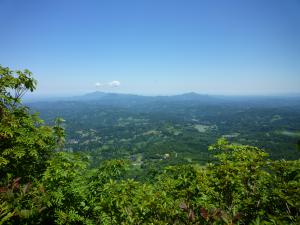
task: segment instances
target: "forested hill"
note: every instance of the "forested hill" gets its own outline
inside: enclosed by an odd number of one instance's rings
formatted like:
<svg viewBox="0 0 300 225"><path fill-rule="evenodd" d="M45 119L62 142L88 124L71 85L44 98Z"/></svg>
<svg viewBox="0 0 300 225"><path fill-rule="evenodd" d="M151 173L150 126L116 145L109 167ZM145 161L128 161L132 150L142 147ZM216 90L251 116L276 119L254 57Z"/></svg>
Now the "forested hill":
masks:
<svg viewBox="0 0 300 225"><path fill-rule="evenodd" d="M169 160L173 163L190 161L204 163L211 160L211 155L207 150L208 146L214 143L218 138L223 137L237 143L253 145L264 149L275 159L295 159L300 156L296 146L300 138L300 99L296 97L256 97L210 96L193 93L171 96L160 96L154 97L111 93L95 92L87 95L66 99L31 103L27 105L40 112L40 116L50 125L57 116L65 119L65 127L67 132L66 143L66 148L72 151L92 151L97 155L102 152L101 156L106 159L122 157L139 159L139 163L147 161L158 161L166 154L177 155Z"/></svg>
<svg viewBox="0 0 300 225"><path fill-rule="evenodd" d="M284 106L288 107L292 106L296 106L300 107L300 96L295 94L296 95L290 95L282 96L284 95L272 96L238 96L210 95L200 94L192 92L176 95L147 96L132 94L127 94L104 92L96 91L84 95L80 95L71 97L45 97L35 98L34 96L30 96L25 99L25 103L37 103L41 104L43 103L72 102L82 102L95 104L106 105L129 106L137 104L143 104L156 103L160 104L165 102L168 103L175 102L192 103L215 104L241 104L250 106L273 107L280 107Z"/></svg>

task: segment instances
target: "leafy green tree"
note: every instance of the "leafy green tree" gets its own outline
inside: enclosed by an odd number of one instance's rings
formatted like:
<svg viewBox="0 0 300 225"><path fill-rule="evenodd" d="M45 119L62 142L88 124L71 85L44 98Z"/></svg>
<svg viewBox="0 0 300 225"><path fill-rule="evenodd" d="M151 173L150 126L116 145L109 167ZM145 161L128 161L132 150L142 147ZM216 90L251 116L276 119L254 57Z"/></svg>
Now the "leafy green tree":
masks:
<svg viewBox="0 0 300 225"><path fill-rule="evenodd" d="M262 224L269 224L269 222L275 221L274 224L298 224L300 220L299 201L300 203L299 194L299 176L300 172L299 167L299 160L289 161L274 161L267 159L267 154L262 150L252 146L233 144L229 143L224 139L219 139L217 143L209 148L216 153L217 161L206 168L211 171L214 182L215 190L217 194L214 198L217 207L225 211L232 220L238 217L239 221L247 224L260 217Z"/></svg>
<svg viewBox="0 0 300 225"><path fill-rule="evenodd" d="M45 172L41 181L43 184L47 194L43 200L46 208L45 212L42 216L44 221L54 221L58 224L84 224L85 219L84 216L90 207L85 207L87 203L86 198L88 191L85 177L86 177L88 162L87 158L78 154L75 154L63 152L58 152L49 160L49 164Z"/></svg>
<svg viewBox="0 0 300 225"><path fill-rule="evenodd" d="M35 90L37 82L32 76L31 72L27 70L21 71L13 71L6 67L0 66L0 202L4 202L0 206L1 215L0 219L1 223L10 218L10 223L29 223L35 224L40 220L43 209L43 199L45 195L43 186L37 179L41 178L48 165L48 160L52 157L54 150L58 144L64 144L59 140L63 140L63 131L59 124L53 127L45 126L37 113L31 113L28 107L22 105L22 98L26 92Z"/></svg>
<svg viewBox="0 0 300 225"><path fill-rule="evenodd" d="M27 70L21 71L14 71L0 66L0 172L1 182L5 177L9 176L13 178L21 177L23 182L27 181L31 178L40 176L46 167L46 163L55 148L56 141L56 137L52 128L48 126L44 126L42 121L36 113L32 114L27 107L21 104L21 97L28 91L33 91L36 86L36 82L32 77L31 73Z"/></svg>
<svg viewBox="0 0 300 225"><path fill-rule="evenodd" d="M270 199L267 198L271 181L271 175L267 170L268 162L265 158L269 155L261 150L255 147L245 145L231 144L224 139L219 139L215 145L211 146L210 150L215 151L217 162L209 166L208 169L211 170L215 182L215 192L216 190L215 201L218 203L217 206L229 213L232 218L237 215L241 215L243 221L248 223L260 213L260 210L270 204Z"/></svg>
<svg viewBox="0 0 300 225"><path fill-rule="evenodd" d="M270 195L268 196L270 200L270 204L266 211L270 216L270 217L281 223L287 222L291 224L300 224L300 159L291 161L281 160L271 162L270 167L271 172L272 170L272 185L270 191Z"/></svg>

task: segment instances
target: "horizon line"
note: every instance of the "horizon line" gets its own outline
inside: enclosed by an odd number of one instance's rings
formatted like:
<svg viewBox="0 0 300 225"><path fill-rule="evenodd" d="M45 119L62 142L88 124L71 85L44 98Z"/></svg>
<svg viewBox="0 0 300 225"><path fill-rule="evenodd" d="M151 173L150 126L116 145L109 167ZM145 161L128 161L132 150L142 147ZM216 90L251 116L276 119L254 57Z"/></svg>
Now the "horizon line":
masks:
<svg viewBox="0 0 300 225"><path fill-rule="evenodd" d="M276 93L204 93L192 91L175 93L171 94L146 94L127 92L123 92L101 91L89 91L91 92L76 93L78 94L72 93L67 93L63 94L61 93L57 94L47 93L28 93L24 96L24 100L37 99L41 99L62 98L71 98L82 97L90 94L101 93L108 94L129 95L148 97L167 97L184 95L188 94L192 94L204 96L209 96L230 97L300 97L300 92L296 92Z"/></svg>

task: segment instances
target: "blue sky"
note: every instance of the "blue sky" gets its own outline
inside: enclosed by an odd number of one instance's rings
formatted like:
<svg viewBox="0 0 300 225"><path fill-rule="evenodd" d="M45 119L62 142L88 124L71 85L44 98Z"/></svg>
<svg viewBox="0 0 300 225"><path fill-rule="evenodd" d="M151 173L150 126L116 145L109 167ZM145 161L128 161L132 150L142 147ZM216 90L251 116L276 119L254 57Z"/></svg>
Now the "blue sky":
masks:
<svg viewBox="0 0 300 225"><path fill-rule="evenodd" d="M135 0L104 1L78 0L0 0L0 26L0 64L15 69L31 69L39 83L37 95L73 95L97 90L102 91L134 93L150 95L161 94L174 94L192 91L211 94L276 94L300 92L300 0L294 0L205 0Z"/></svg>

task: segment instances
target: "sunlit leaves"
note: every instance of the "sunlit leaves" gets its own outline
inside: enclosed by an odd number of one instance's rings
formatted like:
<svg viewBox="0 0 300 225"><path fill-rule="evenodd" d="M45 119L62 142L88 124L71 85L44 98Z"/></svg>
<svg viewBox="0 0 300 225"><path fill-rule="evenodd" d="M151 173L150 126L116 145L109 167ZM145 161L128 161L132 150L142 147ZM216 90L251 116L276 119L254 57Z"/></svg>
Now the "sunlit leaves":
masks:
<svg viewBox="0 0 300 225"><path fill-rule="evenodd" d="M27 70L21 71L14 71L0 66L0 149L0 175L3 179L7 174L11 174L13 176L22 176L24 182L31 177L40 176L46 166L46 162L55 148L55 136L51 127L43 126L43 121L39 118L37 114L31 114L28 108L20 104L22 96L24 95L26 91L33 91L36 86L36 82L32 77L31 72Z"/></svg>
<svg viewBox="0 0 300 225"><path fill-rule="evenodd" d="M2 202L1 204L0 202L0 225L1 225L8 221L14 214L14 212L12 212L11 213L10 208L6 202Z"/></svg>
<svg viewBox="0 0 300 225"><path fill-rule="evenodd" d="M95 169L90 170L88 166L88 158L83 155L61 152L56 153L48 162L48 166L41 181L43 188L36 188L40 196L29 212L28 207L22 208L17 214L23 218L40 216L45 221L52 221L57 224L251 224L270 224L274 221L279 224L297 224L299 220L299 172L299 161L273 161L266 159L266 155L259 149L249 146L242 146L227 143L224 151L220 144L217 155L218 160L206 166L192 165L184 165L168 167L156 177L156 181L152 183L143 183L130 179L124 179L127 169L127 162L122 160L115 160L107 161ZM23 186L15 190L23 190L24 196L30 196L31 187Z"/></svg>
<svg viewBox="0 0 300 225"><path fill-rule="evenodd" d="M32 93L36 87L37 81L32 78L32 74L29 70L19 71L13 71L8 68L0 66L0 106L2 107L11 108L9 109L13 108L17 105L16 104L20 103L23 96L27 91L31 91Z"/></svg>

